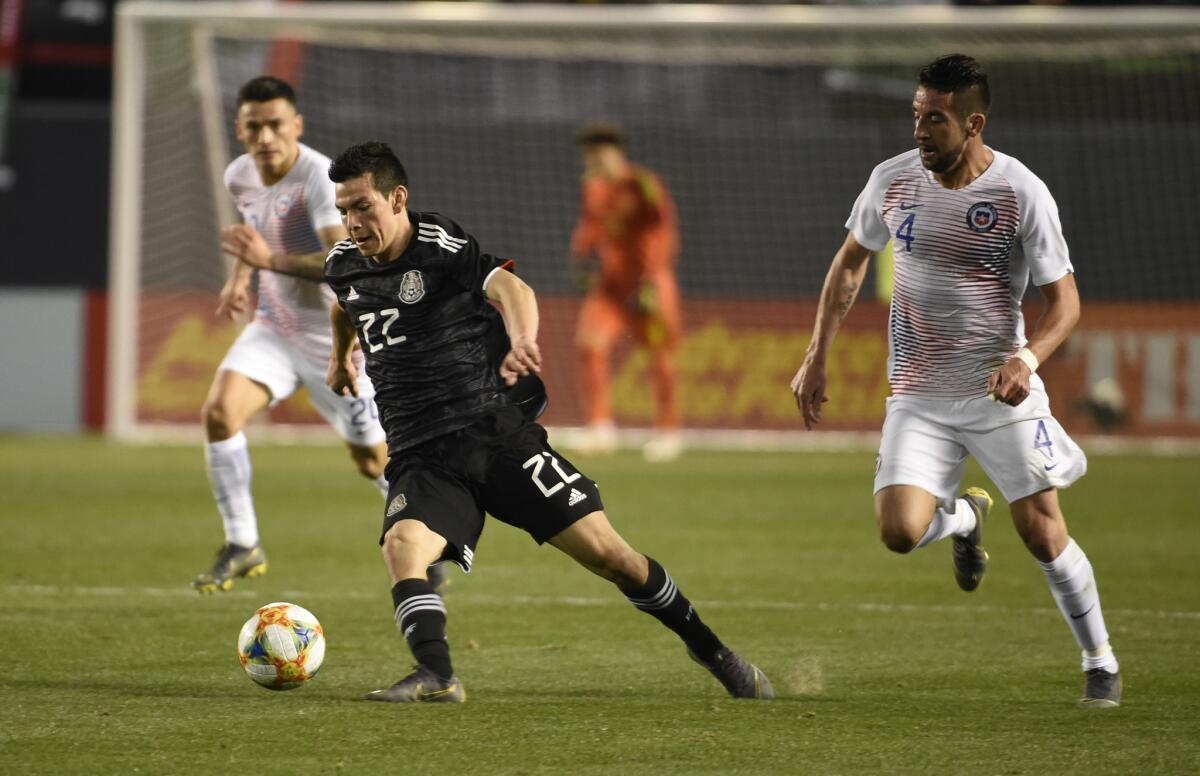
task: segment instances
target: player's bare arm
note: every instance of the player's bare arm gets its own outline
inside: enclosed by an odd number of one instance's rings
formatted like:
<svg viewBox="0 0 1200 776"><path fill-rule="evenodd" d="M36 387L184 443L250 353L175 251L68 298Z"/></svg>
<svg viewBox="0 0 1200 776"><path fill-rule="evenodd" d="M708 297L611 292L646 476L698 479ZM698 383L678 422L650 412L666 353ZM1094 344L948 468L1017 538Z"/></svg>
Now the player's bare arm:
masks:
<svg viewBox="0 0 1200 776"><path fill-rule="evenodd" d="M1046 304L1035 330L1024 348L1032 353L1033 365L1042 363L1053 354L1071 332L1078 321L1080 310L1080 301L1074 275L1070 272L1055 282L1039 287ZM1016 407L1027 398L1030 392L1030 377L1035 369L1021 357L1014 356L989 376L988 393L996 400Z"/></svg>
<svg viewBox="0 0 1200 776"><path fill-rule="evenodd" d="M253 269L239 262L234 262L227 280L220 293L215 315L233 320L251 311L250 284L253 273Z"/></svg>
<svg viewBox="0 0 1200 776"><path fill-rule="evenodd" d="M828 351L840 326L854 302L863 282L871 252L859 244L852 233L848 233L845 241L835 256L824 283L819 303L814 331L801 366L792 380L790 385L807 430L821 421L821 404L827 401L825 364Z"/></svg>
<svg viewBox="0 0 1200 776"><path fill-rule="evenodd" d="M495 273L487 284L486 295L488 299L499 303L511 343L511 349L501 364L500 375L507 385L514 385L518 377L541 371L541 356L537 341L539 318L535 292L513 273L501 270Z"/></svg>
<svg viewBox="0 0 1200 776"><path fill-rule="evenodd" d="M304 254L291 254L273 253L260 233L248 224L239 224L221 229L221 246L223 251L251 269L263 269L316 282L324 282L324 265L328 250L347 237L344 227L338 225L318 229L318 236L327 251Z"/></svg>
<svg viewBox="0 0 1200 776"><path fill-rule="evenodd" d="M339 305L335 304L330 307L330 317L333 341L333 347L331 351L329 368L326 381L332 391L340 395L358 396L357 371L351 356L356 340L356 334L350 319Z"/></svg>

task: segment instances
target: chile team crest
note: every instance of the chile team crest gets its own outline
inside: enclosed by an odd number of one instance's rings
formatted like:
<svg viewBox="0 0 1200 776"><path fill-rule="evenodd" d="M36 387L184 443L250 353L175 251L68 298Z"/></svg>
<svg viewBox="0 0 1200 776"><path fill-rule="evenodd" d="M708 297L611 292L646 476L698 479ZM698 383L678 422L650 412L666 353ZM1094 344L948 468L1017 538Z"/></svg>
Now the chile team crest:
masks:
<svg viewBox="0 0 1200 776"><path fill-rule="evenodd" d="M400 290L398 296L401 301L406 304L413 304L420 300L425 295L425 289L423 277L420 271L414 269L406 272L401 279Z"/></svg>
<svg viewBox="0 0 1200 776"><path fill-rule="evenodd" d="M989 202L979 202L972 205L967 212L967 225L974 231L982 233L991 231L995 226L998 220L998 214L996 208Z"/></svg>
<svg viewBox="0 0 1200 776"><path fill-rule="evenodd" d="M286 218L291 209L293 202L292 198L289 194L285 193L275 199L272 207L277 218Z"/></svg>

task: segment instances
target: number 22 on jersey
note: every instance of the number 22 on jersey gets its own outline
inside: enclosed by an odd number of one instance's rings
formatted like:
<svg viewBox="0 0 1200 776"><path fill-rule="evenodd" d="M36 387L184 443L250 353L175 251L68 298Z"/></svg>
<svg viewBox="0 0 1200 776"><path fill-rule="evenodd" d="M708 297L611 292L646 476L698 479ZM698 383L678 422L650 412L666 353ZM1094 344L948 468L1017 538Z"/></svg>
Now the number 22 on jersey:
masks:
<svg viewBox="0 0 1200 776"><path fill-rule="evenodd" d="M404 342L408 338L404 335L393 336L389 334L389 330L400 314L398 308L391 308L379 311L383 321L381 333L387 345L394 345ZM377 315L371 311L358 316L358 320L363 323L362 329L363 339L372 353L377 352L386 345L382 342L372 342L370 338L370 331L377 319Z"/></svg>

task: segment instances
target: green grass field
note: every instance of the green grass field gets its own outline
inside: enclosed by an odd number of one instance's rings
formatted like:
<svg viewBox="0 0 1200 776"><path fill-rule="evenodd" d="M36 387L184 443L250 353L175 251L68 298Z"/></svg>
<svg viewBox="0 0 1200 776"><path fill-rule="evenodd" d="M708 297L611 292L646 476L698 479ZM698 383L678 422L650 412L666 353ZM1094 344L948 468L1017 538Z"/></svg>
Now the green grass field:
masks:
<svg viewBox="0 0 1200 776"><path fill-rule="evenodd" d="M361 702L362 694L407 674L411 659L391 621L387 579L376 547L382 502L336 447L254 447L254 486L270 573L218 596L199 598L187 586L222 541L198 446L123 448L94 440L0 437L3 531L0 540L0 610L4 655L0 668L0 773L17 774L373 772L458 774L863 773L913 774L1194 773L1200 770L1200 571L1196 562L1197 506L1190 486L1200 459L1093 457L1089 476L1062 496L1072 532L1093 562L1126 687L1121 709L1086 713L1073 708L1082 686L1077 651L1037 569L997 504L986 539L993 563L980 591L965 595L953 585L949 542L904 557L888 553L876 539L870 512L871 454L692 454L649 470L634 455L578 463L601 484L609 514L633 545L661 560L717 633L768 673L781 697L770 703L734 702L687 657L676 638L563 556L501 523L488 523L470 576L457 573L447 598L451 647L470 700L463 706L398 706ZM326 664L311 685L285 694L261 690L242 673L233 648L239 627L257 606L283 598L315 611L329 637Z"/></svg>

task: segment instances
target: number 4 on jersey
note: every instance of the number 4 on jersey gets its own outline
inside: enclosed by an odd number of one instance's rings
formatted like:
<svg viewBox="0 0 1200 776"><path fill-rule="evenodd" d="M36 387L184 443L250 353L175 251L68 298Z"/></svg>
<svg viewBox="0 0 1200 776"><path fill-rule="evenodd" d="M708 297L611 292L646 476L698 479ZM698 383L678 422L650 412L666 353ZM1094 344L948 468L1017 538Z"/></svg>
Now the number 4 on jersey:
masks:
<svg viewBox="0 0 1200 776"><path fill-rule="evenodd" d="M904 241L906 251L911 253L911 244L913 240L912 230L916 215L912 213L904 220L898 228L895 234L897 241Z"/></svg>

